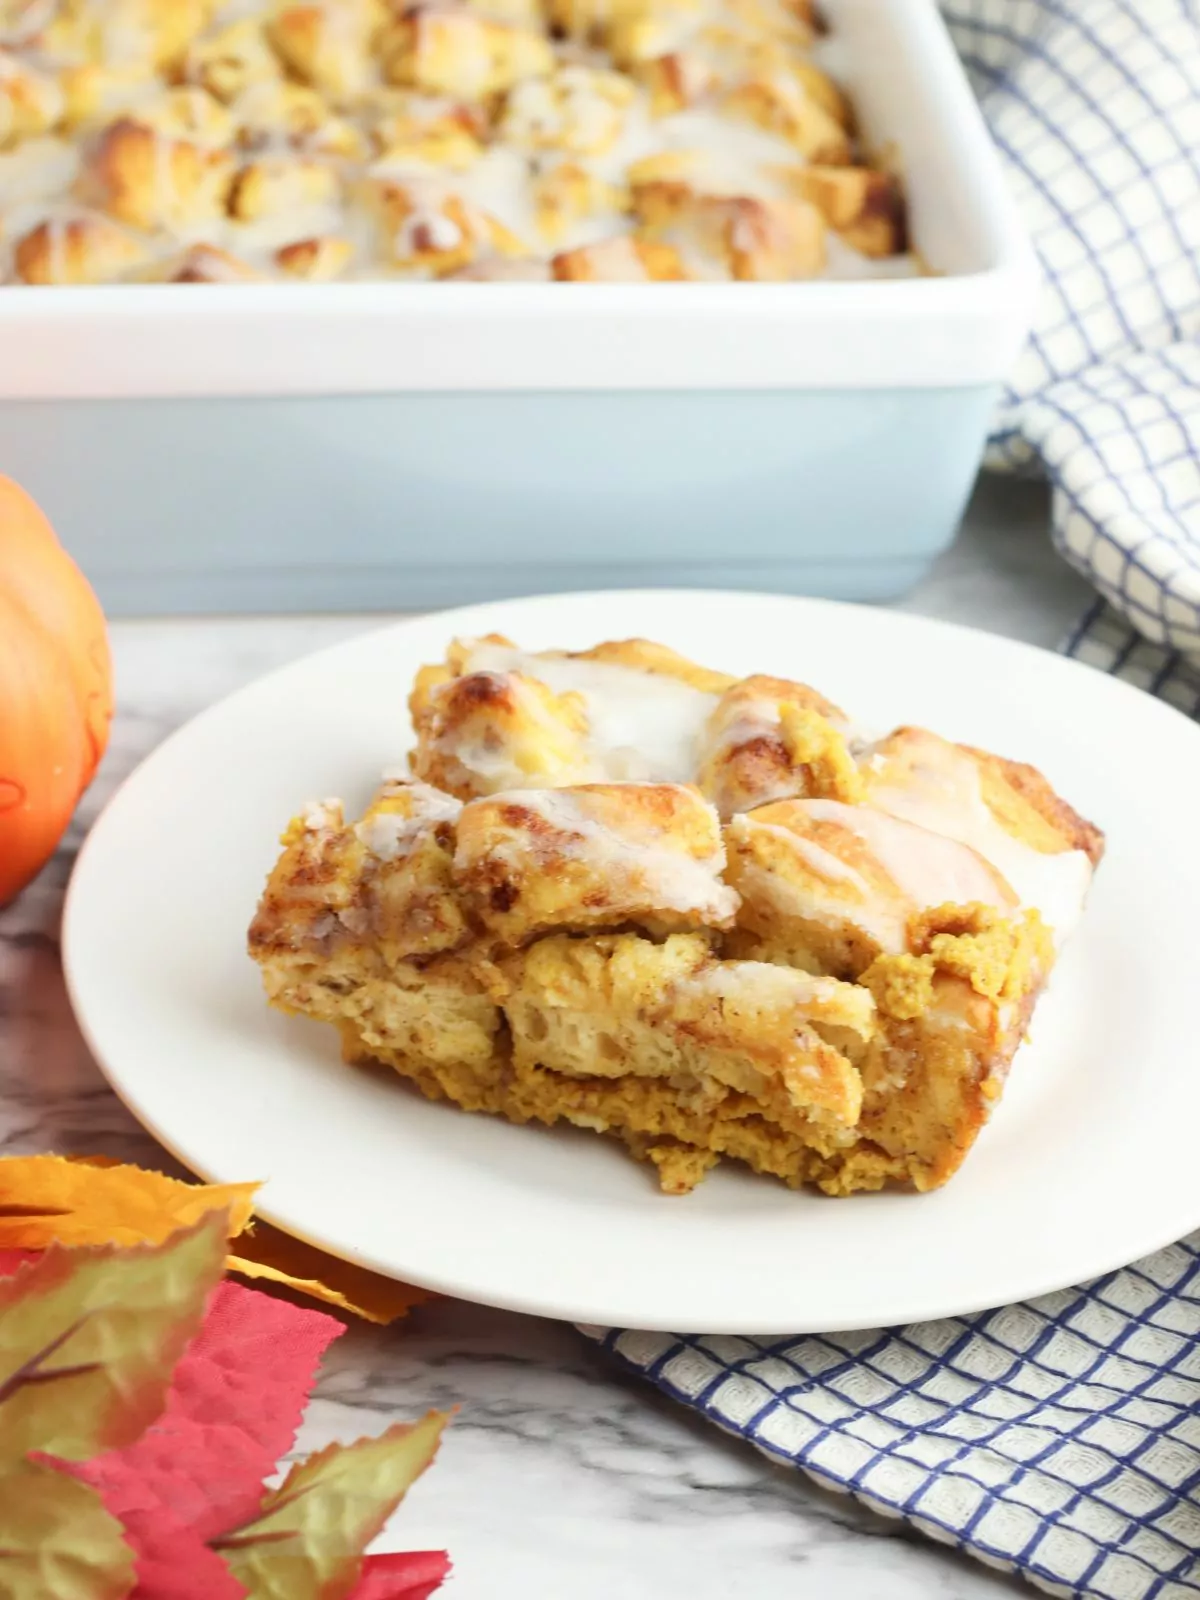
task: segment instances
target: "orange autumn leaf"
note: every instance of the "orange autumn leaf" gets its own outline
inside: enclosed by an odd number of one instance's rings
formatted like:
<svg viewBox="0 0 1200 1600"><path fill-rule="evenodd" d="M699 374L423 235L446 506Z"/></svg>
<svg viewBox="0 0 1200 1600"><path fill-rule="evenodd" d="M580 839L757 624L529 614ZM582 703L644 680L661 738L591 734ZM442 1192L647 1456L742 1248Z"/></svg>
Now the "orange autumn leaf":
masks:
<svg viewBox="0 0 1200 1600"><path fill-rule="evenodd" d="M183 1181L100 1156L44 1156L0 1158L0 1249L42 1249L55 1241L68 1245L156 1243L215 1208L230 1211L229 1237L238 1239L226 1265L244 1277L277 1283L374 1323L388 1324L431 1297L425 1292L334 1258L261 1222L250 1227L256 1184L207 1185Z"/></svg>
<svg viewBox="0 0 1200 1600"><path fill-rule="evenodd" d="M220 1185L191 1184L133 1166L70 1159L52 1155L0 1158L0 1249L43 1249L56 1242L69 1246L157 1244L215 1210L228 1210L230 1237L240 1233L251 1217L255 1183Z"/></svg>
<svg viewBox="0 0 1200 1600"><path fill-rule="evenodd" d="M429 1293L384 1277L352 1263L337 1259L264 1223L256 1222L251 1229L240 1236L228 1261L229 1270L251 1279L265 1279L288 1287L375 1323L388 1324L432 1297Z"/></svg>

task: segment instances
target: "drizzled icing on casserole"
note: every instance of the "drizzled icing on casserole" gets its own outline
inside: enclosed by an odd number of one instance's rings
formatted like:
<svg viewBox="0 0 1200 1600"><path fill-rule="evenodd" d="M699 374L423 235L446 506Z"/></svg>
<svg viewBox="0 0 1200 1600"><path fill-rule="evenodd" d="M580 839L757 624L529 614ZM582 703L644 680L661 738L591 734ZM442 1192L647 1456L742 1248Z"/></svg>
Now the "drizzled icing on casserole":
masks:
<svg viewBox="0 0 1200 1600"><path fill-rule="evenodd" d="M591 781L689 782L695 777L700 740L718 698L677 679L605 661L584 660L563 655L531 655L512 648L479 642L470 649L465 670L502 672L540 680L557 695L574 694L582 698L587 718L587 744Z"/></svg>
<svg viewBox="0 0 1200 1600"><path fill-rule="evenodd" d="M263 0L40 0L17 11L0 43L0 275L23 282L214 281L301 276L344 279L556 276L601 279L909 275L918 269L903 249L897 198L834 115L842 100L823 70L836 51L785 0L643 0L632 5L590 0L320 0L319 4ZM667 183L691 196L683 211L655 219L643 186ZM804 188L804 171L825 172L831 164L853 175L836 197ZM106 153L105 140L125 122L145 131L153 152L147 162L133 139ZM204 198L189 175L195 151L218 161ZM232 266L214 255L180 259L197 244L229 254ZM617 240L658 241L650 256ZM892 207L897 228L871 240ZM795 228L816 205L826 220ZM294 249L317 240L337 244L320 252ZM192 112L179 121L181 94L192 95Z"/></svg>
<svg viewBox="0 0 1200 1600"><path fill-rule="evenodd" d="M866 804L808 796L794 785L785 803L810 822L829 824L857 839L905 903L874 890L857 865L829 844L762 818L754 811L733 818L733 832L766 829L828 887L837 900L856 902L859 922L887 949L902 949L910 910L976 902L1009 916L1020 907L1037 910L1060 944L1078 920L1093 868L1083 849L1041 850L1008 831L985 801L980 765L962 749L928 735L917 762L886 762L879 745L853 738L854 728L830 708L830 725L851 736L850 749L870 780ZM729 715L721 697L666 674L608 660L593 660L553 653L531 654L503 644L476 642L467 647L462 672L507 672L520 681L537 679L558 696L579 696L586 713L586 775L569 781L694 784L714 738L719 753L736 754L739 739L751 742L778 728L778 712L771 698L730 699ZM794 901L795 887L783 882L770 891ZM785 799L783 777L771 798Z"/></svg>
<svg viewBox="0 0 1200 1600"><path fill-rule="evenodd" d="M731 921L739 903L737 894L721 880L726 855L716 816L688 791L679 792L680 812L667 816L668 828L658 830L654 813L639 815L631 790L629 808L612 804L611 795L586 788L515 791L472 803L472 807L485 807L500 823L485 834L479 850L460 839L455 868L467 873L484 855L503 860L519 875L536 866L553 874L555 863L577 861L607 893L606 909L639 906L695 916L705 921ZM669 826L694 807L705 833L700 839L676 835Z"/></svg>

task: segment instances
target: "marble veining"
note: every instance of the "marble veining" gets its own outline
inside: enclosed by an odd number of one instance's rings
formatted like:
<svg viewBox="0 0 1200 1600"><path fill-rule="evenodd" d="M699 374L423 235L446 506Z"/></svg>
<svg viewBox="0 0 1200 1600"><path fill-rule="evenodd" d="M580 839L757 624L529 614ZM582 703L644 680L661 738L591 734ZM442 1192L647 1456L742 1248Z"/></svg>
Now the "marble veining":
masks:
<svg viewBox="0 0 1200 1600"><path fill-rule="evenodd" d="M622 1375L568 1326L444 1300L420 1309L396 1329L353 1326L332 1348L297 1447L305 1451L373 1431L432 1406L460 1407L439 1461L380 1540L380 1548L448 1547L457 1565L446 1600L784 1600L980 1600L1023 1592L1020 1586L806 1482ZM58 934L64 888L87 828L117 784L167 734L202 707L275 666L379 623L362 616L124 622L113 628L119 710L107 759L53 863L15 905L0 913L0 1152L98 1152L178 1171L107 1088L72 1019L59 962ZM1025 484L988 484L976 497L962 540L905 607L1051 645L1080 612L1089 592L1049 551L1043 494Z"/></svg>

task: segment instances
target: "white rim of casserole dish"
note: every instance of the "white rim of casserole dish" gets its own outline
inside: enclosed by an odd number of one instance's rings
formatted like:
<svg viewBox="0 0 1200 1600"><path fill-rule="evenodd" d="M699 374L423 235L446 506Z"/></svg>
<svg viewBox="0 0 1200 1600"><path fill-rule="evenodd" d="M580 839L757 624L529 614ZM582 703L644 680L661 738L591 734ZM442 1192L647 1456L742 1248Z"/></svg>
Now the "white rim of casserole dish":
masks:
<svg viewBox="0 0 1200 1600"><path fill-rule="evenodd" d="M1004 180L998 156L934 0L836 0L832 10L868 6L901 26L921 72L920 92L932 112L931 133L954 170L956 226L968 232L983 267L942 276L782 283L593 283L587 284L362 282L318 284L7 286L0 289L0 399L50 399L322 395L425 391L689 389L863 389L962 387L997 383L1008 372L1028 333L1039 282L1036 259Z"/></svg>

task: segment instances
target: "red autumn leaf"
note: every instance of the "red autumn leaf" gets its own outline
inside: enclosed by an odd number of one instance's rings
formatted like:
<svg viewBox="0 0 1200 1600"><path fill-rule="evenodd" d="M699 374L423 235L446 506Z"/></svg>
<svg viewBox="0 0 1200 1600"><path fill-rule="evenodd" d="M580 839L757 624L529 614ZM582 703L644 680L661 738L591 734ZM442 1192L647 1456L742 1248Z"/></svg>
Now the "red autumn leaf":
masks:
<svg viewBox="0 0 1200 1600"><path fill-rule="evenodd" d="M0 1251L0 1278L10 1276L18 1270L21 1266L38 1259L40 1252L31 1250L19 1249L5 1249Z"/></svg>
<svg viewBox="0 0 1200 1600"><path fill-rule="evenodd" d="M132 1445L97 1458L86 1467L85 1478L101 1491L110 1510L121 1517L126 1508L160 1506L208 1539L257 1514L263 1482L292 1445L324 1350L344 1331L342 1323L323 1313L302 1309L226 1280L215 1291L204 1323L175 1370L163 1415Z"/></svg>
<svg viewBox="0 0 1200 1600"><path fill-rule="evenodd" d="M121 1517L126 1541L135 1553L136 1584L127 1600L245 1600L246 1591L222 1559L183 1522L157 1507L148 1509L126 1511Z"/></svg>
<svg viewBox="0 0 1200 1600"><path fill-rule="evenodd" d="M343 1329L332 1317L303 1310L227 1281L214 1292L205 1321L174 1372L163 1415L138 1441L83 1464L46 1460L46 1464L95 1488L108 1513L119 1519L136 1562L137 1583L128 1600L245 1600L247 1590L208 1541L219 1543L221 1534L262 1514L264 1480L292 1444L322 1352ZM444 1552L415 1552L366 1557L348 1600L426 1600L439 1588L451 1565ZM0 1280L40 1257L35 1250L0 1250Z"/></svg>
<svg viewBox="0 0 1200 1600"><path fill-rule="evenodd" d="M124 1524L138 1559L138 1600L237 1600L245 1593L205 1542L257 1514L266 1478L292 1444L324 1349L344 1330L341 1323L322 1313L299 1308L226 1280L215 1292L204 1324L176 1368L163 1415L137 1442L71 1470L99 1491L107 1509Z"/></svg>
<svg viewBox="0 0 1200 1600"><path fill-rule="evenodd" d="M369 1556L364 1560L361 1575L348 1600L425 1600L437 1590L449 1572L451 1564L446 1553L439 1551L392 1553Z"/></svg>

